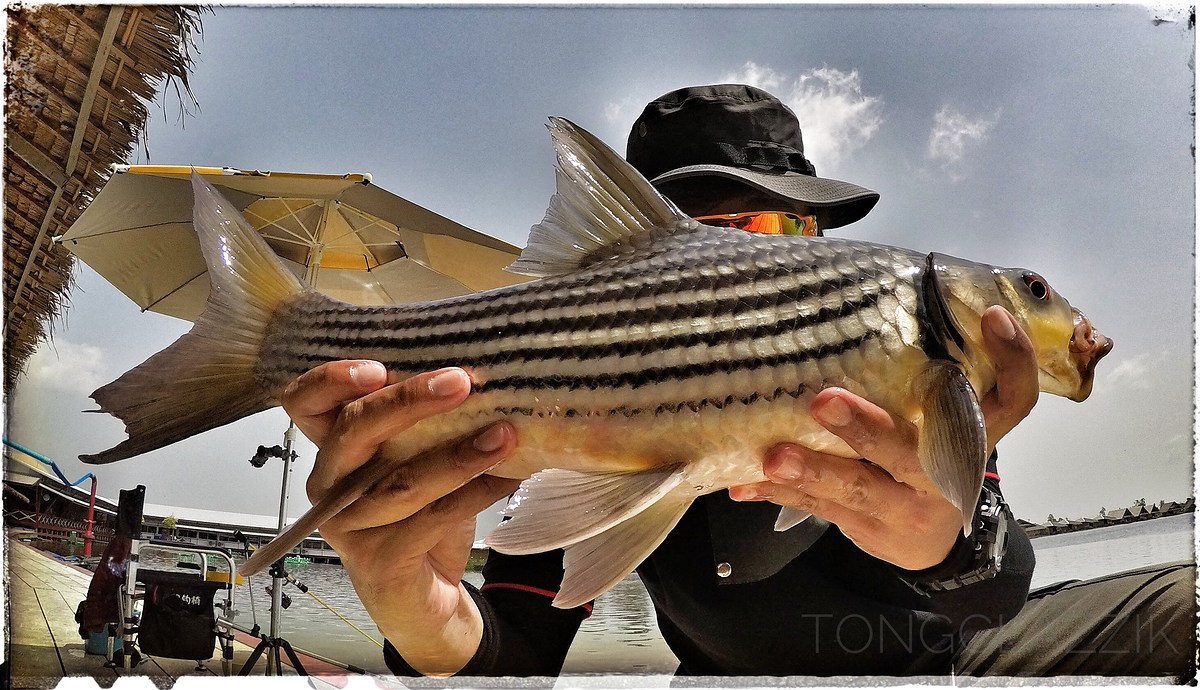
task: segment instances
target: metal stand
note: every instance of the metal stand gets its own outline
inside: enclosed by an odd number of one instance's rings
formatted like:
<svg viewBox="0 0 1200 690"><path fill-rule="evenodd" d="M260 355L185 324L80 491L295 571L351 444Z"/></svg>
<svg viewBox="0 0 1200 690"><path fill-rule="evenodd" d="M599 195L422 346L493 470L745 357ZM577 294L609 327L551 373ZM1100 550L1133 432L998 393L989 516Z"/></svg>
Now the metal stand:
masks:
<svg viewBox="0 0 1200 690"><path fill-rule="evenodd" d="M280 651L286 653L297 674L303 676L308 675L289 642L278 635L278 618L273 613L270 634L260 635L260 641L246 661L238 675L248 676L262 654L266 652L267 663L266 674L283 676ZM281 605L282 598L281 585L285 582L295 582L294 578L287 574L282 559L272 565L270 571L274 585L272 591L273 607Z"/></svg>
<svg viewBox="0 0 1200 690"><path fill-rule="evenodd" d="M281 648L286 654L299 675L307 675L290 644L280 636L280 621L282 609L283 586L289 579L283 566L283 558L272 565L269 572L272 578L269 634L260 636L260 641L240 671L239 675L248 675L261 655L265 652L267 661L266 675L282 675ZM281 457L284 463L278 518L278 533L282 533L286 525L289 483L292 462L295 458L294 447L296 436L296 428L293 422L284 434L284 447L265 448L260 446L255 457L251 462L257 467L263 466L268 456Z"/></svg>

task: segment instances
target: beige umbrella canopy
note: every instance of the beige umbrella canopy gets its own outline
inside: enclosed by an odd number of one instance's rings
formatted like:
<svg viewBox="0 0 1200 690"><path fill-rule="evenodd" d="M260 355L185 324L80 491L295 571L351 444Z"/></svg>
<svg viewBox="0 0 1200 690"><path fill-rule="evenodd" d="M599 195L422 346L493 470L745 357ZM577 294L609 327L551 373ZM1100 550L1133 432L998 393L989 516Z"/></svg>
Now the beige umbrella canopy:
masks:
<svg viewBox="0 0 1200 690"><path fill-rule="evenodd" d="M203 308L209 289L205 263L192 227L192 194L189 177L193 170L201 174L237 207L297 276L330 296L356 304L389 304L437 299L521 282L528 279L502 270L520 253L516 247L469 229L373 185L365 174L323 175L177 166L118 166L113 176L76 222L58 241L144 309L193 321Z"/></svg>

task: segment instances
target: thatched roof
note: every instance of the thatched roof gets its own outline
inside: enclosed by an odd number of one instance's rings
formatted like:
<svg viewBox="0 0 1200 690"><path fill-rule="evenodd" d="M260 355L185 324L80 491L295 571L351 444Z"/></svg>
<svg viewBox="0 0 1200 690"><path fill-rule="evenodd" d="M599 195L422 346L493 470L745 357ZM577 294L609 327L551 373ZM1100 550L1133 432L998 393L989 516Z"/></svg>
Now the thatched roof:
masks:
<svg viewBox="0 0 1200 690"><path fill-rule="evenodd" d="M6 133L4 163L4 394L10 393L29 356L49 333L52 320L66 308L72 272L72 256L50 239L65 232L107 180L110 164L126 162L144 129L148 106L166 80L182 101L191 98L187 85L192 35L200 30L201 7L166 6L40 5L7 7L6 102Z"/></svg>

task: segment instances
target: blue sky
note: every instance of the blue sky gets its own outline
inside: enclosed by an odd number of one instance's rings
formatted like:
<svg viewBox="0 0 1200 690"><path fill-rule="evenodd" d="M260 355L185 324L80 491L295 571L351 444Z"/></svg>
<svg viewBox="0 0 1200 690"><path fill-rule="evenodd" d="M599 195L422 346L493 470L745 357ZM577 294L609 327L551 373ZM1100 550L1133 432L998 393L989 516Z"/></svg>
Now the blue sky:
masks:
<svg viewBox="0 0 1200 690"><path fill-rule="evenodd" d="M835 234L1037 270L1117 343L1101 366L1093 397L1081 405L1048 396L1000 446L1003 487L1018 516L1041 521L1047 514L1079 516L1145 499L1180 499L1193 493L1193 325L1195 284L1194 37L1184 10L1160 7L662 7L490 7L220 7L206 18L191 83L201 110L181 119L172 93L153 107L146 145L129 162L209 165L311 172L370 172L378 185L475 229L521 246L553 192L552 155L544 123L550 115L567 116L622 151L629 126L647 100L680 86L725 81L754 82L795 107L818 173L875 188L883 198L868 218ZM105 496L142 482L149 502L270 515L278 508L279 464L255 471L246 461L259 444L279 444L287 419L276 410L116 465L91 468L73 459L123 439L119 421L79 412L94 407L87 395L186 332L188 323L138 310L87 267L80 267L71 307L53 340L36 355L8 408L9 437L58 460L72 478L94 469ZM312 463L313 448L303 442L293 485L300 487ZM298 487L289 502L294 515L308 505Z"/></svg>

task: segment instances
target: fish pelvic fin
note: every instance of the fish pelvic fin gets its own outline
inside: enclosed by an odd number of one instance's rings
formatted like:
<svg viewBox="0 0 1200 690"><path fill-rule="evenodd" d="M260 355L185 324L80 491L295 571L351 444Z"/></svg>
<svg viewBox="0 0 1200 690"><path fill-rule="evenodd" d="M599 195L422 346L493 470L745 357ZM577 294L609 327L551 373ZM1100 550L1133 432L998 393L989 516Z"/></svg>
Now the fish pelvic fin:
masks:
<svg viewBox="0 0 1200 690"><path fill-rule="evenodd" d="M485 540L490 547L504 553L519 554L539 553L559 548L565 549L563 583L552 605L559 608L573 608L594 599L634 570L665 538L697 495L696 489L683 481L682 466L670 466L647 471L586 473L557 469L540 472L524 482L509 504L510 517L500 524Z"/></svg>
<svg viewBox="0 0 1200 690"><path fill-rule="evenodd" d="M682 517L697 496L691 487L683 486L668 492L645 510L598 535L565 547L564 558L564 577L558 593L551 605L561 609L574 608L593 600L625 578L658 547Z"/></svg>
<svg viewBox="0 0 1200 690"><path fill-rule="evenodd" d="M657 469L634 472L581 472L559 469L544 470L525 480L510 500L505 512L508 516L485 540L489 547L513 555L539 553L565 547L595 536L644 511L681 483L683 470L677 465Z"/></svg>
<svg viewBox="0 0 1200 690"><path fill-rule="evenodd" d="M919 433L918 454L920 465L946 499L959 509L963 517L963 533L968 536L972 533L975 509L982 486L987 460L987 439L985 423L977 395L960 366L950 361L932 360L914 381L914 392L924 411Z"/></svg>
<svg viewBox="0 0 1200 690"><path fill-rule="evenodd" d="M806 521L812 517L812 513L788 506L783 506L780 511L775 523L773 527L774 531L781 532L792 528Z"/></svg>
<svg viewBox="0 0 1200 690"><path fill-rule="evenodd" d="M255 370L271 317L282 302L305 289L301 281L286 269L260 235L249 225L240 212L197 174L193 173L193 222L207 265L211 283L209 302L189 332L163 350L92 394L101 411L123 420L129 439L106 451L80 457L85 463L102 464L136 456L277 405L278 391L267 390Z"/></svg>
<svg viewBox="0 0 1200 690"><path fill-rule="evenodd" d="M699 226L656 190L650 182L613 150L592 134L563 118L551 118L548 125L556 152L556 189L543 220L532 228L525 248L518 259L506 269L510 272L539 277L567 274L602 259L621 254L635 247L633 239L656 230L671 232L691 229Z"/></svg>

